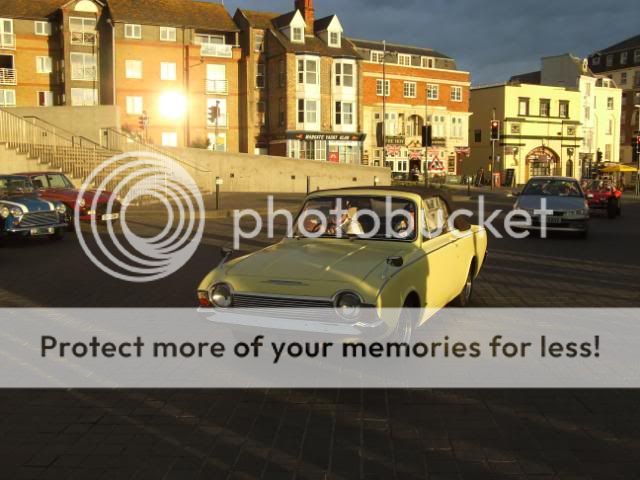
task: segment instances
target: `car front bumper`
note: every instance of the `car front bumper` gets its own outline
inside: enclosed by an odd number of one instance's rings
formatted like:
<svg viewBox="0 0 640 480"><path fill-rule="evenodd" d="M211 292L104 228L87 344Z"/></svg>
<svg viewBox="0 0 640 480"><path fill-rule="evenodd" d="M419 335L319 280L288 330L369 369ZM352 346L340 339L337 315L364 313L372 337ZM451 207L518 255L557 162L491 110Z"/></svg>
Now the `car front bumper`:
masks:
<svg viewBox="0 0 640 480"><path fill-rule="evenodd" d="M573 232L584 232L588 230L588 217L581 217L583 218L569 219L563 219L557 223L548 222L545 227L545 231L555 231L562 232L560 231ZM543 227L540 221L534 219L531 226L526 227L526 230L541 231Z"/></svg>
<svg viewBox="0 0 640 480"><path fill-rule="evenodd" d="M9 228L5 231L8 233L13 234L26 233L30 233L35 230L42 231L42 230L53 229L53 230L63 228L65 228L69 225L66 223L56 223L58 224L46 225L30 226L22 227L18 226ZM52 234L56 232L51 232Z"/></svg>

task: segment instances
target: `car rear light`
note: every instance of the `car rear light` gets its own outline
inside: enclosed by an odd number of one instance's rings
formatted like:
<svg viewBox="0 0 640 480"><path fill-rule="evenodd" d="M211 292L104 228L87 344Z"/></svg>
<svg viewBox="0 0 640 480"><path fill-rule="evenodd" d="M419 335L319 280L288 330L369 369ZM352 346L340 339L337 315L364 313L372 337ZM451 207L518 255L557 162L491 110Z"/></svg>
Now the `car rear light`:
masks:
<svg viewBox="0 0 640 480"><path fill-rule="evenodd" d="M207 291L198 291L198 296L199 306L205 308L212 308L213 306L209 298L209 295Z"/></svg>

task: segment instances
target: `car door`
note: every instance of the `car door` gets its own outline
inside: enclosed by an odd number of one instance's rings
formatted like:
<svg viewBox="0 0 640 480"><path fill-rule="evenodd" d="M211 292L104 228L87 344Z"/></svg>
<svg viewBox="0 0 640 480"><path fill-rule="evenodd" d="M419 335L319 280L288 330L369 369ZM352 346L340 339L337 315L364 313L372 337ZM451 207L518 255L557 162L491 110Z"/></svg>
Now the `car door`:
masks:
<svg viewBox="0 0 640 480"><path fill-rule="evenodd" d="M422 247L426 255L427 260L426 303L429 308L440 308L446 305L458 292L452 293L457 287L460 267L458 248L456 244L457 239L447 227L448 212L444 203L438 196L424 200L423 206L424 210L422 236Z"/></svg>

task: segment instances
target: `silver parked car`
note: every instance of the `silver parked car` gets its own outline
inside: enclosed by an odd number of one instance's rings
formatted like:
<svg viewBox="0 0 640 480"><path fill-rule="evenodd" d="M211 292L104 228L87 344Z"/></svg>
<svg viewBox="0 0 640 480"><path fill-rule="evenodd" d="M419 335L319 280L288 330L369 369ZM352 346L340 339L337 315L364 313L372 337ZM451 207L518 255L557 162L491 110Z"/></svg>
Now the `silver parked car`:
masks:
<svg viewBox="0 0 640 480"><path fill-rule="evenodd" d="M552 177L535 177L529 180L521 193L517 194L518 199L513 208L526 211L532 216L532 223L528 230L541 230L541 222L540 213L535 213L536 210L540 210L543 205L543 200L546 201L546 210L552 212L546 215L546 227L548 231L559 231L576 232L582 237L587 237L589 229L589 206L584 193L578 181L570 177Z"/></svg>

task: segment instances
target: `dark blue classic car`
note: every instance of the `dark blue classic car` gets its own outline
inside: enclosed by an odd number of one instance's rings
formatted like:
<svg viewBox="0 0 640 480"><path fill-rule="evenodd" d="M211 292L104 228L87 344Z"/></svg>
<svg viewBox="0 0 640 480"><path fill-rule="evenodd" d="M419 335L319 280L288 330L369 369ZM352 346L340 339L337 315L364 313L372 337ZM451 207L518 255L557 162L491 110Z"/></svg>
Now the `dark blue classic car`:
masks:
<svg viewBox="0 0 640 480"><path fill-rule="evenodd" d="M66 218L66 208L63 203L46 201L38 197L29 178L24 176L14 175L0 175L0 240L7 235L13 235L26 237L47 236L54 240L59 240L63 238L67 227Z"/></svg>

